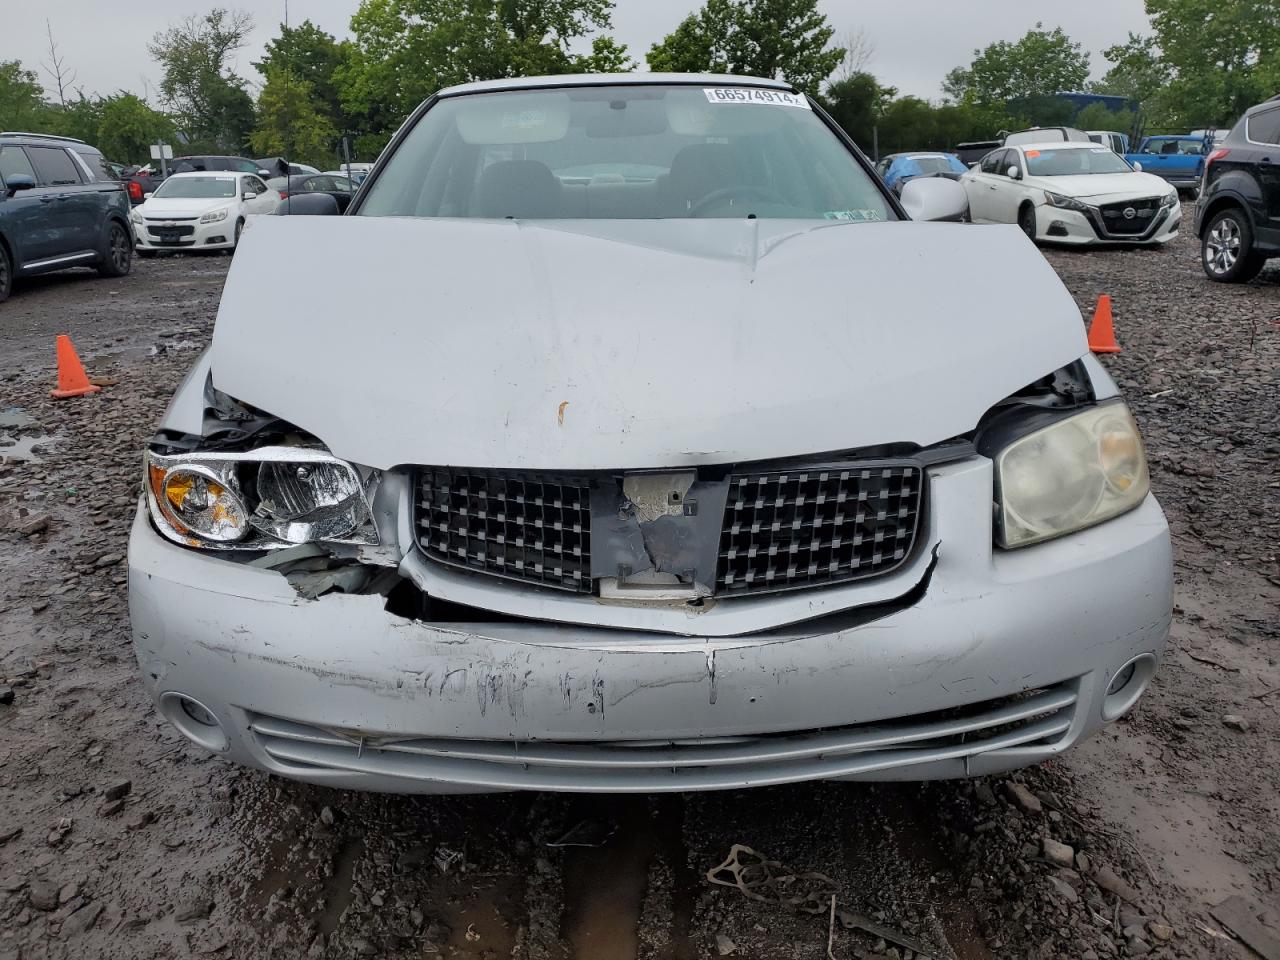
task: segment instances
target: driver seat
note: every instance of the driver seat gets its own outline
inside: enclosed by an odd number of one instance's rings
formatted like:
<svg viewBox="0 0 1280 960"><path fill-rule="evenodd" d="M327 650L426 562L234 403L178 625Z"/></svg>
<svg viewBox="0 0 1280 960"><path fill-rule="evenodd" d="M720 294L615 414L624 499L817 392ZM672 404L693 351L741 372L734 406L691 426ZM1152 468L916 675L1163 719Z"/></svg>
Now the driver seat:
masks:
<svg viewBox="0 0 1280 960"><path fill-rule="evenodd" d="M668 175L661 180L663 191L663 207L668 217L686 217L694 205L709 194L729 186L741 185L745 182L736 151L728 144L704 143L685 146L674 157Z"/></svg>

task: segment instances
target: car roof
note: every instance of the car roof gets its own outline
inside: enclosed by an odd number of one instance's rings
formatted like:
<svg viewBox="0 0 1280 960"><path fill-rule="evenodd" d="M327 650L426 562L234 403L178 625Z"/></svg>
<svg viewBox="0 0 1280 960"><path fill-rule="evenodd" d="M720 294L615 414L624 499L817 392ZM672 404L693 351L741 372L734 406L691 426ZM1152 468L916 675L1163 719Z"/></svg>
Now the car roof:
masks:
<svg viewBox="0 0 1280 960"><path fill-rule="evenodd" d="M1043 150L1074 149L1078 150L1091 149L1097 149L1099 145L1092 141L1049 141L1034 143L1021 143L1009 145L1004 149Z"/></svg>
<svg viewBox="0 0 1280 960"><path fill-rule="evenodd" d="M513 90L573 86L627 85L663 85L754 86L785 90L794 90L793 85L786 81L747 76L715 74L669 73L634 72L630 73L554 75L476 81L452 86L439 90L438 97L505 90Z"/></svg>
<svg viewBox="0 0 1280 960"><path fill-rule="evenodd" d="M6 138L25 139L47 140L70 144L76 144L88 146L86 142L78 138L42 133L15 131L0 131L0 137Z"/></svg>
<svg viewBox="0 0 1280 960"><path fill-rule="evenodd" d="M205 178L233 179L239 176L243 176L250 175L245 172L239 171L211 170L213 171L185 171L171 174L168 179Z"/></svg>

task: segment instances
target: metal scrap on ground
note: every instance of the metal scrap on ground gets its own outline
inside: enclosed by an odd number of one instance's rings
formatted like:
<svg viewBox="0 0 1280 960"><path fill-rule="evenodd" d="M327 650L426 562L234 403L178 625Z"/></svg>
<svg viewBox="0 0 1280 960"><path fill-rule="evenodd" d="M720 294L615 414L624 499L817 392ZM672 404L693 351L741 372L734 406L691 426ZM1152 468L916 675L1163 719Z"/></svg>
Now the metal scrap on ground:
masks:
<svg viewBox="0 0 1280 960"><path fill-rule="evenodd" d="M724 861L707 872L706 878L711 884L736 888L745 896L753 900L778 903L808 914L825 914L831 909L843 929L856 929L906 948L929 960L940 960L934 948L918 940L876 923L859 913L836 907L839 889L835 881L824 874L816 872L795 873L747 846L735 844Z"/></svg>

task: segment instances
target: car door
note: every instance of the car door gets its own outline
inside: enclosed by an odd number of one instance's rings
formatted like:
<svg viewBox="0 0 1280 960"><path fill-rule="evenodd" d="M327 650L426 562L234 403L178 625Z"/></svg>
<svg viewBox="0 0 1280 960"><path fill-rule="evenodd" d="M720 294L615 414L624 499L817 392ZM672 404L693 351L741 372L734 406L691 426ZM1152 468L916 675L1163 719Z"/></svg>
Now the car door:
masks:
<svg viewBox="0 0 1280 960"><path fill-rule="evenodd" d="M94 250L99 246L99 237L90 235L94 198L81 195L79 188L85 183L82 173L65 149L59 146L27 145L23 147L36 175L40 202L45 205L45 215L50 233L45 250L37 259L68 257Z"/></svg>
<svg viewBox="0 0 1280 960"><path fill-rule="evenodd" d="M278 201L278 195L269 190L266 184L255 174L247 174L241 177L241 185L242 195L253 193L253 199L244 201L245 210L247 214L256 215L274 214Z"/></svg>
<svg viewBox="0 0 1280 960"><path fill-rule="evenodd" d="M965 175L962 179L968 199L971 219L976 222L988 222L991 218L991 211L994 206L991 195L996 188L995 175L999 159L1006 152L1002 149L996 149L984 156L977 167Z"/></svg>
<svg viewBox="0 0 1280 960"><path fill-rule="evenodd" d="M1025 161L1019 148L1010 148L1003 151L995 178L996 188L991 194L991 220L1000 223L1016 223L1019 206L1026 192L1021 180L1016 180L1008 176L1008 168L1016 166L1025 178L1026 174Z"/></svg>
<svg viewBox="0 0 1280 960"><path fill-rule="evenodd" d="M1280 232L1280 107L1254 114L1247 122L1247 137L1257 148L1255 152L1256 160L1254 167L1263 197L1268 228Z"/></svg>
<svg viewBox="0 0 1280 960"><path fill-rule="evenodd" d="M53 212L53 200L57 195L56 189L40 186L40 181L23 147L18 145L0 146L0 180L7 184L11 177L22 176L28 177L37 184L36 188L14 191L11 196L7 188L2 203L7 235L16 248L14 252L16 266L54 256L61 246L61 240Z"/></svg>

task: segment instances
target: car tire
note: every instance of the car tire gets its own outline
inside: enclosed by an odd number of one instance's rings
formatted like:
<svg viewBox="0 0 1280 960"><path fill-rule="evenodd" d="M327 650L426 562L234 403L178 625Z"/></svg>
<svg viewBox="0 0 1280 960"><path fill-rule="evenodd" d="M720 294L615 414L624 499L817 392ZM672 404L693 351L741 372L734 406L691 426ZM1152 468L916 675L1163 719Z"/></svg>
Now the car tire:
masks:
<svg viewBox="0 0 1280 960"><path fill-rule="evenodd" d="M11 259L6 248L0 243L0 304L9 298L12 288L14 271Z"/></svg>
<svg viewBox="0 0 1280 960"><path fill-rule="evenodd" d="M232 245L231 250L232 254L238 248L244 225L244 219L238 219L235 225Z"/></svg>
<svg viewBox="0 0 1280 960"><path fill-rule="evenodd" d="M1243 283L1253 279L1262 270L1266 258L1253 248L1253 231L1247 213L1237 207L1230 207L1216 214L1205 229L1202 236L1201 263L1205 273L1212 281L1223 283Z"/></svg>
<svg viewBox="0 0 1280 960"><path fill-rule="evenodd" d="M108 222L105 232L102 259L97 268L100 275L106 277L121 277L127 275L131 270L133 251L133 242L128 230L117 221L112 220Z"/></svg>
<svg viewBox="0 0 1280 960"><path fill-rule="evenodd" d="M1034 243L1036 240L1036 220L1034 207L1029 204L1024 204L1018 211L1017 223L1027 237Z"/></svg>

